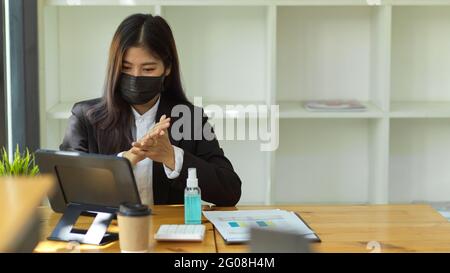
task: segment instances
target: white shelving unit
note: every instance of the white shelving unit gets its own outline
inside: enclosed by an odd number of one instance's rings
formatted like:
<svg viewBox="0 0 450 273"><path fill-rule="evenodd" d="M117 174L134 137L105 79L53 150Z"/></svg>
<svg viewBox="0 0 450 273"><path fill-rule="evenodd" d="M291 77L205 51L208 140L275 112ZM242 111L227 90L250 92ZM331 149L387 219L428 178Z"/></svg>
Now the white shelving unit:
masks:
<svg viewBox="0 0 450 273"><path fill-rule="evenodd" d="M259 141L222 141L221 145L243 181L243 195L240 204L323 203L390 203L424 201L448 201L450 197L450 171L444 164L450 161L450 76L450 0L385 0L379 5L369 5L364 0L71 0L41 0L39 15L42 147L57 149L62 140L70 110L75 102L101 96L109 44L118 25L126 16L138 12L160 14L169 22L174 33L180 57L183 82L188 98L202 97L204 106L209 104L228 105L280 105L279 150L262 153ZM344 99L352 98L364 101L369 111L360 113L326 113L308 112L302 107L305 100L329 98ZM227 111L226 118L231 119L239 115L239 111Z"/></svg>

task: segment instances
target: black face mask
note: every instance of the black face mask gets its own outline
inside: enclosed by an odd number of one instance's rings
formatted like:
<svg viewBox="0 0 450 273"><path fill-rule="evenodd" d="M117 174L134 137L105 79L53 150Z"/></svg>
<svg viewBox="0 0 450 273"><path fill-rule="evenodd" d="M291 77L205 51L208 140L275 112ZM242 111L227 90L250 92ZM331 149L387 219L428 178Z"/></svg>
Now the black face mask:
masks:
<svg viewBox="0 0 450 273"><path fill-rule="evenodd" d="M164 80L165 76L155 77L148 77L146 76L136 77L123 73L122 73L119 86L121 95L124 100L131 105L141 105L147 103L153 99L163 91L164 87Z"/></svg>

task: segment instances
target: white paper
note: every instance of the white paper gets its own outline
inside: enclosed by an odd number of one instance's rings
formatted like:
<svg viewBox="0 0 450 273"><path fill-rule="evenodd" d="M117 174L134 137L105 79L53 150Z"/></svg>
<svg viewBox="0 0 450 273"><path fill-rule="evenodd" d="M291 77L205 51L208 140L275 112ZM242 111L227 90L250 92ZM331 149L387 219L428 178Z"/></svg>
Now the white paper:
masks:
<svg viewBox="0 0 450 273"><path fill-rule="evenodd" d="M450 211L438 211L440 214L448 220L450 221Z"/></svg>
<svg viewBox="0 0 450 273"><path fill-rule="evenodd" d="M313 231L293 212L278 209L274 210L251 210L229 211L204 211L203 214L216 228L227 243L228 242L247 242L250 238L250 228L254 227L288 232L299 234L311 239L317 238Z"/></svg>

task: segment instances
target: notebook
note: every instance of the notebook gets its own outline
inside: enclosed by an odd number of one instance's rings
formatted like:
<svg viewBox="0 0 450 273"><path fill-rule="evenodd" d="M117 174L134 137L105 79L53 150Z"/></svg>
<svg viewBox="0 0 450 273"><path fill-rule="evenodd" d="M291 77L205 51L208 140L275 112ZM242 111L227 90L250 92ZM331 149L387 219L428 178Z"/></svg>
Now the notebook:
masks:
<svg viewBox="0 0 450 273"><path fill-rule="evenodd" d="M204 211L203 214L215 227L221 235L227 244L238 243L244 243L250 241L250 232L251 228L257 228L288 232L301 235L310 241L315 242L319 242L321 241L317 234L307 225L299 215L294 212L278 209L273 210L252 210L230 211Z"/></svg>

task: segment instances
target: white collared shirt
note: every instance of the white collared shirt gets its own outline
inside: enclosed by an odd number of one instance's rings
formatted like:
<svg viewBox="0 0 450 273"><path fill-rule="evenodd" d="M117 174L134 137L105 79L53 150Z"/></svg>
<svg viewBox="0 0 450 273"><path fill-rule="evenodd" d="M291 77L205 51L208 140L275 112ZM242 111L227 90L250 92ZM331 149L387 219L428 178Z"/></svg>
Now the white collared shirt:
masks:
<svg viewBox="0 0 450 273"><path fill-rule="evenodd" d="M143 204L153 205L154 201L153 194L153 161L146 157L145 159L137 163L133 168L134 175L136 180L138 190ZM135 118L135 125L133 129L133 134L134 142L144 137L156 123L155 120L160 101L159 99L156 104L152 108L142 115L141 115L132 107L132 111ZM175 170L170 169L164 165L166 176L170 179L175 179L179 177L183 164L184 152L180 147L173 146L175 155ZM121 152L118 156L122 157L124 152Z"/></svg>

